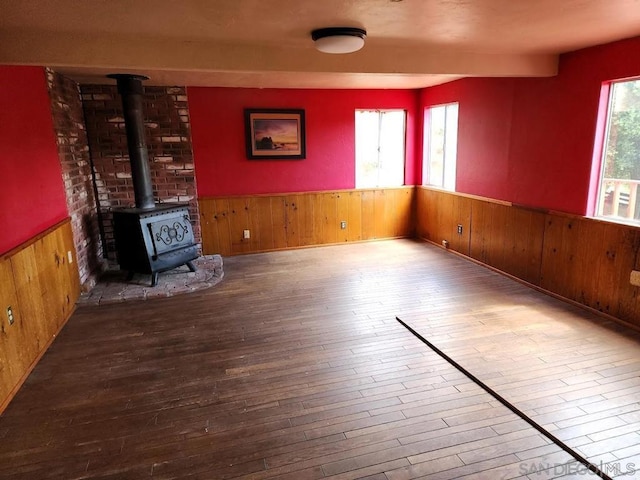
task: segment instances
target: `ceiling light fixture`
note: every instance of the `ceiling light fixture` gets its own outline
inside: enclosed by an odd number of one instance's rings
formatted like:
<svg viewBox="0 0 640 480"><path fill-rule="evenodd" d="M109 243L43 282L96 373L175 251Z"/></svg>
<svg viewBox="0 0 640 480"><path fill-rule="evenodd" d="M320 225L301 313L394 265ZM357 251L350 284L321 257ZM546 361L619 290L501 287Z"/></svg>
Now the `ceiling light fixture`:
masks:
<svg viewBox="0 0 640 480"><path fill-rule="evenodd" d="M366 30L360 28L350 27L332 27L313 30L311 33L316 49L324 53L339 54L351 53L360 50L364 45L364 41L366 37Z"/></svg>

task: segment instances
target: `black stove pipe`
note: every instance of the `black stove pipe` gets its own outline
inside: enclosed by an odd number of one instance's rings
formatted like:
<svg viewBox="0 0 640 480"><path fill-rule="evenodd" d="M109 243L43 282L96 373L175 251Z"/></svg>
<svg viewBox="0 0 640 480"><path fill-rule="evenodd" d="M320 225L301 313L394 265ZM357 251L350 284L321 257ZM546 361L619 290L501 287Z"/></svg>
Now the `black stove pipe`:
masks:
<svg viewBox="0 0 640 480"><path fill-rule="evenodd" d="M141 80L148 80L147 76L127 74L109 74L108 78L116 79L118 91L122 98L123 109L128 148L136 208L147 210L155 208L147 147L145 139L142 100L143 89Z"/></svg>

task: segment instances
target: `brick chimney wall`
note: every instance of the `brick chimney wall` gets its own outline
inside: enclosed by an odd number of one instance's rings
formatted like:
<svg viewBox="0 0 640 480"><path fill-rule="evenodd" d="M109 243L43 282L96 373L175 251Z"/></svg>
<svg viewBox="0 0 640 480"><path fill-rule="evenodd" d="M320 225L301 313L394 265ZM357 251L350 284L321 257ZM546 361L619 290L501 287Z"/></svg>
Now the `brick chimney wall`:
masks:
<svg viewBox="0 0 640 480"><path fill-rule="evenodd" d="M201 244L201 236L186 89L182 87L164 87L144 86L143 105L147 146L155 201L159 203L188 203L196 242ZM115 246L111 211L115 208L134 206L135 202L128 153L121 98L115 85L82 85L81 90L90 149L95 169L98 194L98 203L103 219L107 254L110 259L115 259Z"/></svg>
<svg viewBox="0 0 640 480"><path fill-rule="evenodd" d="M46 74L51 104L52 117L57 143L68 207L73 234L80 280L83 290L88 291L94 286L101 271L103 254L93 185L88 142L85 126L79 84L47 68Z"/></svg>

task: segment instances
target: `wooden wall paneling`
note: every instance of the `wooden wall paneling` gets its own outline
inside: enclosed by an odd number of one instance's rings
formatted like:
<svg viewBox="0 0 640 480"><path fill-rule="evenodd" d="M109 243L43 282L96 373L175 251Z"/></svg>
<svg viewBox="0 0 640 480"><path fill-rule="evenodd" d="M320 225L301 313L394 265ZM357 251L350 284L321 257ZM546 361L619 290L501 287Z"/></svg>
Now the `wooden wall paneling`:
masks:
<svg viewBox="0 0 640 480"><path fill-rule="evenodd" d="M457 196L449 194L444 194L441 198L441 207L444 215L441 219L442 238L447 240L450 243L448 248L459 252L458 245L459 244L457 230Z"/></svg>
<svg viewBox="0 0 640 480"><path fill-rule="evenodd" d="M438 193L440 192L430 191L430 198L431 212L430 221L433 222L433 225L429 227L429 239L436 243L441 244L442 239L442 232L440 231L441 225L440 217L441 206L443 200L443 196Z"/></svg>
<svg viewBox="0 0 640 480"><path fill-rule="evenodd" d="M229 214L230 234L232 254L246 253L251 252L253 243L251 238L247 239L243 239L243 231L247 229L251 230L251 222L249 216L249 203L247 197L232 197L228 199L229 205Z"/></svg>
<svg viewBox="0 0 640 480"><path fill-rule="evenodd" d="M390 190L394 199L392 203L394 207L393 218L393 237L399 237L414 236L414 188L402 188L404 189Z"/></svg>
<svg viewBox="0 0 640 480"><path fill-rule="evenodd" d="M449 202L446 201L446 195L441 193L436 195L434 199L435 200L434 205L436 209L435 214L437 224L433 232L435 236L434 241L441 246L443 239L449 241L450 232L449 227L451 212Z"/></svg>
<svg viewBox="0 0 640 480"><path fill-rule="evenodd" d="M21 350L22 363L29 365L48 342L47 327L45 321L47 317L47 310L42 296L41 277L37 262L37 256L34 243L11 256L11 263L14 274L16 293L20 307L25 337L29 339Z"/></svg>
<svg viewBox="0 0 640 480"><path fill-rule="evenodd" d="M544 236L543 259L541 269L541 283L542 287L567 298L574 299L576 292L575 283L578 279L576 274L580 272L575 255L578 247L580 230L578 219L571 217L565 217L553 214L547 214Z"/></svg>
<svg viewBox="0 0 640 480"><path fill-rule="evenodd" d="M503 271L507 271L509 264L508 256L505 251L509 246L509 234L508 230L509 220L509 211L512 207L507 206L495 203L490 203L491 215L491 224L496 226L496 228L492 228L491 233L490 248L492 265Z"/></svg>
<svg viewBox="0 0 640 480"><path fill-rule="evenodd" d="M416 238L416 222L417 218L416 214L417 210L417 190L415 187L408 190L410 202L409 207L409 211L410 213L407 219L407 235L411 238Z"/></svg>
<svg viewBox="0 0 640 480"><path fill-rule="evenodd" d="M604 245L604 233L607 225L603 222L583 220L578 222L578 232L579 240L576 246L575 254L576 260L576 275L577 285L575 286L573 299L596 310L599 304L598 283L600 264L599 257Z"/></svg>
<svg viewBox="0 0 640 480"><path fill-rule="evenodd" d="M436 194L436 192L429 190L424 190L424 195L423 200L425 208L425 216L423 220L424 236L422 237L434 242L438 242L438 235L435 233L438 225L438 207L440 196Z"/></svg>
<svg viewBox="0 0 640 480"><path fill-rule="evenodd" d="M49 339L58 329L65 319L65 304L62 300L66 295L65 288L66 266L67 258L65 252L58 248L58 230L47 235L34 244L38 274L40 278L39 282L43 304L47 306L46 316L42 320L45 338Z"/></svg>
<svg viewBox="0 0 640 480"><path fill-rule="evenodd" d="M348 241L359 241L363 239L362 228L363 210L362 193L358 191L351 191L347 194L348 200L347 235ZM345 199L345 194L343 193L341 198Z"/></svg>
<svg viewBox="0 0 640 480"><path fill-rule="evenodd" d="M386 200L385 191L377 189L373 191L374 197L374 227L373 238L376 239L388 237L388 227L389 223L388 214L386 207Z"/></svg>
<svg viewBox="0 0 640 480"><path fill-rule="evenodd" d="M507 263L505 252L505 241L508 237L507 232L507 209L511 208L506 206L494 203L490 203L486 206L490 209L490 223L492 227L489 232L489 245L488 249L489 255L489 264L503 271L506 271Z"/></svg>
<svg viewBox="0 0 640 480"><path fill-rule="evenodd" d="M219 251L210 253L218 253L222 255L231 255L233 251L232 249L230 207L228 199L224 198L215 199L215 214L214 218L216 226Z"/></svg>
<svg viewBox="0 0 640 480"><path fill-rule="evenodd" d="M456 229L458 224L462 225L463 229L462 235L458 235L458 251L466 255L470 255L471 222L471 210L472 200L465 197L458 197Z"/></svg>
<svg viewBox="0 0 640 480"><path fill-rule="evenodd" d="M511 208L510 213L512 217L510 224L510 233L512 236L511 247L506 253L512 257L512 261L510 264L511 274L528 282L535 285L539 284L540 273L544 233L545 217L544 213L516 208Z"/></svg>
<svg viewBox="0 0 640 480"><path fill-rule="evenodd" d="M414 228L413 211L415 200L413 186L396 189L378 189L299 193L276 195L237 196L200 199L203 253L229 255L296 247L405 236L411 236ZM251 239L243 239L243 232L246 228L251 231ZM343 231L339 225L342 220L347 221L347 228Z"/></svg>
<svg viewBox="0 0 640 480"><path fill-rule="evenodd" d="M337 242L341 243L349 241L349 204L350 192L338 192L335 194L336 198L336 208L337 230ZM339 223L343 221L347 222L346 229L341 229Z"/></svg>
<svg viewBox="0 0 640 480"><path fill-rule="evenodd" d="M438 231L440 223L439 222L439 214L441 197L433 191L427 191L427 195L426 202L427 206L426 231L427 234L425 238L434 242L439 243L442 241L440 233Z"/></svg>
<svg viewBox="0 0 640 480"><path fill-rule="evenodd" d="M628 315L624 312L626 318L634 318L629 322L635 325L640 325L640 286L635 286L629 285L633 299L633 302L629 302L629 311ZM640 230L635 230L635 243L634 247L635 253L635 260L633 269L640 272Z"/></svg>
<svg viewBox="0 0 640 480"><path fill-rule="evenodd" d="M495 207L492 212L495 222L500 226L499 230L492 240L495 253L495 259L496 265L500 265L500 269L512 275L516 275L520 271L525 260L517 249L518 238L525 233L528 226L528 218L525 212L519 208L501 204L494 204Z"/></svg>
<svg viewBox="0 0 640 480"><path fill-rule="evenodd" d="M287 195L285 204L286 210L286 229L287 247L296 247L300 246L299 223L299 215L298 211L300 203L300 195Z"/></svg>
<svg viewBox="0 0 640 480"><path fill-rule="evenodd" d="M430 232L431 240L441 246L443 240L448 240L449 233L446 227L450 213L451 212L447 209L447 205L445 198L442 194L437 194L432 197L434 211L433 214L433 220L435 223Z"/></svg>
<svg viewBox="0 0 640 480"><path fill-rule="evenodd" d="M387 228L387 237L397 237L402 235L401 232L404 222L403 217L409 216L409 208L405 208L406 202L406 198L403 190L389 190L385 192L386 199L385 204L385 208Z"/></svg>
<svg viewBox="0 0 640 480"><path fill-rule="evenodd" d="M427 238L428 234L427 228L429 211L428 210L428 203L427 196L429 192L423 188L419 187L416 187L415 223L416 238Z"/></svg>
<svg viewBox="0 0 640 480"><path fill-rule="evenodd" d="M259 227L260 223L257 216L264 211L259 206L260 201L265 201L262 197L245 197L245 203L248 222L248 227L250 234L249 244L251 251L261 251L262 233L261 229Z"/></svg>
<svg viewBox="0 0 640 480"><path fill-rule="evenodd" d="M415 188L403 188L398 190L393 190L394 193L397 199L394 215L395 225L395 237L413 237L415 230L413 221L414 219L414 196Z"/></svg>
<svg viewBox="0 0 640 480"><path fill-rule="evenodd" d="M634 324L640 327L640 318L637 314L637 303L638 287L630 285L630 274L636 263L638 248L638 232L634 228L615 224L610 224L604 231L602 249L600 253L600 266L598 278L598 293L601 297L599 310Z"/></svg>
<svg viewBox="0 0 640 480"><path fill-rule="evenodd" d="M251 219L252 225L252 237L255 237L254 243L259 251L272 250L276 248L274 240L275 234L275 229L272 214L271 204L273 199L277 202L278 198L273 198L266 196L261 197L254 197L250 199L250 210L252 213Z"/></svg>
<svg viewBox="0 0 640 480"><path fill-rule="evenodd" d="M300 246L318 245L322 242L324 227L324 223L320 218L322 210L322 199L321 194L311 194L307 195L298 195L298 226L299 230Z"/></svg>
<svg viewBox="0 0 640 480"><path fill-rule="evenodd" d="M327 243L327 222L325 210L326 206L325 205L326 193L317 193L315 194L306 195L311 204L310 207L309 223L311 224L311 229L310 236L312 237L312 241L308 245L319 245Z"/></svg>
<svg viewBox="0 0 640 480"><path fill-rule="evenodd" d="M577 300L583 279L584 271L582 267L583 260L576 254L585 235L589 236L589 229L596 223L587 219L582 219L575 217L568 217L564 222L563 236L562 241L562 254L559 258L566 267L564 269L562 295L573 300Z"/></svg>
<svg viewBox="0 0 640 480"><path fill-rule="evenodd" d="M383 213L378 218L380 223L376 238L386 238L396 236L396 220L399 213L398 208L398 194L399 190L378 190L378 202Z"/></svg>
<svg viewBox="0 0 640 480"><path fill-rule="evenodd" d="M491 217L489 209L486 208L487 202L473 199L472 204L471 237L470 248L471 257L481 262L488 264L489 259L488 248L489 240L491 232Z"/></svg>
<svg viewBox="0 0 640 480"><path fill-rule="evenodd" d="M271 196L270 199L271 214L273 230L273 241L275 249L283 249L287 247L287 196Z"/></svg>
<svg viewBox="0 0 640 480"><path fill-rule="evenodd" d="M79 273L76 264L76 255L71 224L67 222L41 239L41 241L35 244L37 252L39 244L42 250L40 257L49 264L48 275L43 276L41 283L44 289L43 294L44 303L49 307L50 329L49 333L52 335L56 333L70 315L75 307L75 303L80 294ZM55 316L51 317L51 310L55 311Z"/></svg>
<svg viewBox="0 0 640 480"><path fill-rule="evenodd" d="M201 199L199 202L200 221L202 230L202 246L203 254L211 254L221 252L218 231L218 223L216 207L216 201L213 199Z"/></svg>
<svg viewBox="0 0 640 480"><path fill-rule="evenodd" d="M502 266L502 270L510 274L514 275L519 271L522 260L517 254L516 247L516 237L522 233L522 227L517 221L522 219L518 215L520 209L509 206L500 205L501 208L497 209L501 214L501 220L503 239L500 251L499 261Z"/></svg>
<svg viewBox="0 0 640 480"><path fill-rule="evenodd" d="M601 245L592 254L592 258L598 262L599 266L597 278L598 278L597 287L598 297L596 300L596 309L605 313L615 315L617 309L615 304L617 295L618 285L617 286L618 275L616 271L616 266L620 263L616 260L621 253L620 239L616 236L611 234L616 231L608 226L604 230Z"/></svg>
<svg viewBox="0 0 640 480"><path fill-rule="evenodd" d="M361 190L362 222L361 221L362 229L362 240L370 240L375 238L376 221L375 200L375 191L371 190Z"/></svg>
<svg viewBox="0 0 640 480"><path fill-rule="evenodd" d="M548 290L556 292L557 290L562 288L562 278L563 273L560 260L562 253L562 236L564 228L564 223L563 218L552 214L545 215L545 225L544 238L540 286Z"/></svg>
<svg viewBox="0 0 640 480"><path fill-rule="evenodd" d="M80 283L70 221L65 221L35 238L28 244L0 258L0 307L2 308L0 322L0 412L4 409L19 386L36 362L53 340L73 311L80 292ZM14 321L13 325L9 325L6 312L8 305L12 306Z"/></svg>
<svg viewBox="0 0 640 480"><path fill-rule="evenodd" d="M219 253L217 229L214 218L215 212L215 201L211 199L198 199L201 229L203 255L212 254L217 252Z"/></svg>
<svg viewBox="0 0 640 480"><path fill-rule="evenodd" d="M0 258L0 409L16 386L27 367L25 353L26 336L24 332L24 327L17 298L11 262L8 258ZM9 324L7 313L8 307L11 307L14 321L12 325Z"/></svg>
<svg viewBox="0 0 640 480"><path fill-rule="evenodd" d="M436 243L440 244L442 239L439 231L440 223L440 208L441 196L436 193L438 192L431 191L427 191L426 206L427 217L425 223L426 223L425 227L427 235L425 238Z"/></svg>
<svg viewBox="0 0 640 480"><path fill-rule="evenodd" d="M640 229L633 227L564 214L543 212L493 201L418 187L417 192L416 223L418 235L439 244L444 239L449 240L451 248L492 267L510 274L570 300L578 302L640 327L640 288L630 285L629 276L632 269L640 269ZM469 212L468 245L466 253L464 246L465 238L456 237L456 224L463 224L463 233L467 217L465 212Z"/></svg>
<svg viewBox="0 0 640 480"><path fill-rule="evenodd" d="M69 280L68 290L71 296L69 302L67 302L67 314L65 320L69 317L75 307L75 304L80 295L81 288L79 268L77 263L78 253L75 249L75 246L73 238L73 230L71 222L67 222L61 231L62 235L62 240L64 247L64 251L71 251L72 257L72 262L66 262L67 272L67 276Z"/></svg>
<svg viewBox="0 0 640 480"><path fill-rule="evenodd" d="M340 228L339 223L340 219L338 217L338 192L328 192L323 194L322 195L322 216L324 220L324 244L333 244L338 243L338 235Z"/></svg>

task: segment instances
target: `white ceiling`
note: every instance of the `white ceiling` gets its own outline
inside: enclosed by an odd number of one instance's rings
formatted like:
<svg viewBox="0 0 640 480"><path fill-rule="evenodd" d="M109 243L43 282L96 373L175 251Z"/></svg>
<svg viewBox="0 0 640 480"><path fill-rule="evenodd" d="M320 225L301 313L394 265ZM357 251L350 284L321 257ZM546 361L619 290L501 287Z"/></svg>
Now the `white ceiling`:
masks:
<svg viewBox="0 0 640 480"><path fill-rule="evenodd" d="M640 35L640 0L14 0L0 0L0 64L46 65L81 82L110 83L103 78L106 73L125 72L145 74L152 78L145 84L301 88L419 88L466 76L550 76L556 74L558 53ZM331 26L353 26L367 29L367 42L361 51L345 55L328 55L315 51L309 34L313 29Z"/></svg>

